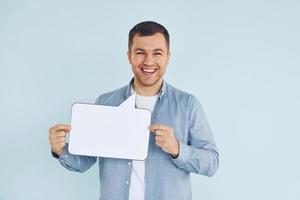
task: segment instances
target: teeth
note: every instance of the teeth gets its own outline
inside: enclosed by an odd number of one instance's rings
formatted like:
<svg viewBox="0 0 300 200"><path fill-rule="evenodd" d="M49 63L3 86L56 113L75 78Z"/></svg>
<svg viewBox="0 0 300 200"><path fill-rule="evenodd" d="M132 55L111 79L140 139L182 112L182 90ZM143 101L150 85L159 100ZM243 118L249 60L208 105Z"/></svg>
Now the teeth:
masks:
<svg viewBox="0 0 300 200"><path fill-rule="evenodd" d="M144 72L151 73L155 72L155 69L143 69Z"/></svg>

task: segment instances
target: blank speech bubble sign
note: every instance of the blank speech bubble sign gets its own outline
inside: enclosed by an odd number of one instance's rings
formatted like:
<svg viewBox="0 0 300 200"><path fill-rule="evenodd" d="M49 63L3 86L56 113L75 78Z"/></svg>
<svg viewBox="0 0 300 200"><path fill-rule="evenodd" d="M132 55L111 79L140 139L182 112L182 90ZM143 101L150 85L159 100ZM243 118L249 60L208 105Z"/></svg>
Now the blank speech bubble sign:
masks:
<svg viewBox="0 0 300 200"><path fill-rule="evenodd" d="M150 125L151 113L149 110L139 109L135 108L135 104L136 94L134 93L119 106L110 106L76 103L72 105L71 120L71 124L72 128L69 135L69 152L72 154L92 156L118 158L140 160L145 160L148 152L149 134L148 126Z"/></svg>

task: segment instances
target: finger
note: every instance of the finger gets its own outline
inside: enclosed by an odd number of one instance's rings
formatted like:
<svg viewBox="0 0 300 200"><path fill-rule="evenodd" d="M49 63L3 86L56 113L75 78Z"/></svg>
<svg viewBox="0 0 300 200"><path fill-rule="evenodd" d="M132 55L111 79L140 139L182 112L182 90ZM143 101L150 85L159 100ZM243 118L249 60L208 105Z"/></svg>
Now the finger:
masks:
<svg viewBox="0 0 300 200"><path fill-rule="evenodd" d="M160 142L156 141L155 144L159 147L163 147L164 142Z"/></svg>
<svg viewBox="0 0 300 200"><path fill-rule="evenodd" d="M56 144L51 143L51 148L54 149L60 149L64 147L66 143L65 142L62 142L58 143L54 143Z"/></svg>
<svg viewBox="0 0 300 200"><path fill-rule="evenodd" d="M65 137L66 136L66 132L64 131L57 131L55 135L57 137Z"/></svg>
<svg viewBox="0 0 300 200"><path fill-rule="evenodd" d="M156 130L158 131L155 131L156 136L162 136L166 135L166 132L161 130Z"/></svg>
<svg viewBox="0 0 300 200"><path fill-rule="evenodd" d="M56 140L56 138L60 138L61 137L65 138L66 136L66 132L64 131L59 131L57 132L53 132L49 134L49 139L52 140Z"/></svg>
<svg viewBox="0 0 300 200"><path fill-rule="evenodd" d="M168 132L163 130L157 130L154 132L150 132L156 135L157 136L167 136L168 134Z"/></svg>
<svg viewBox="0 0 300 200"><path fill-rule="evenodd" d="M55 150L64 148L65 144L66 143L57 143L57 144L52 146L52 150L54 150L55 152Z"/></svg>
<svg viewBox="0 0 300 200"><path fill-rule="evenodd" d="M166 130L169 128L167 126L159 124L153 124L148 127L150 131L156 132L154 131L158 130Z"/></svg>
<svg viewBox="0 0 300 200"><path fill-rule="evenodd" d="M165 125L157 124L153 124L149 126L148 129L153 132L155 132L157 130L162 130L166 131L170 129L171 128Z"/></svg>
<svg viewBox="0 0 300 200"><path fill-rule="evenodd" d="M51 128L50 127L50 131L53 131L51 132L61 130L67 131L70 131L71 130L71 126L67 124L58 124L56 125Z"/></svg>
<svg viewBox="0 0 300 200"><path fill-rule="evenodd" d="M165 142L156 142L156 145L165 151L167 150L168 146L169 145Z"/></svg>
<svg viewBox="0 0 300 200"><path fill-rule="evenodd" d="M64 143L65 142L65 138L63 137L58 137L60 138L56 138L51 141L51 143L56 144L60 143Z"/></svg>
<svg viewBox="0 0 300 200"><path fill-rule="evenodd" d="M56 147L64 147L66 143L64 142L58 142L60 143L56 143Z"/></svg>
<svg viewBox="0 0 300 200"><path fill-rule="evenodd" d="M165 141L165 138L161 136L156 136L155 139L156 142L161 142Z"/></svg>

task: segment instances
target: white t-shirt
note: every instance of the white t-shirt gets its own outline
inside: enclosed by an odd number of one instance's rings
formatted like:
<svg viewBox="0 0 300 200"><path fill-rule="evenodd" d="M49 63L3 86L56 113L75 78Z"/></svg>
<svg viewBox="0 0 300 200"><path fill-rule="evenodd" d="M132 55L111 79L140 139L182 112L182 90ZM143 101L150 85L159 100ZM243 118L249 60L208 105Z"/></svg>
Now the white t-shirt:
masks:
<svg viewBox="0 0 300 200"><path fill-rule="evenodd" d="M145 172L145 163L146 162L142 161L133 160L132 163L132 169L130 185L129 192L129 200L144 200L145 196L144 194L145 192L145 178L144 180ZM137 94L136 97L136 108L148 109L152 112L156 102L158 95L152 96L141 96Z"/></svg>

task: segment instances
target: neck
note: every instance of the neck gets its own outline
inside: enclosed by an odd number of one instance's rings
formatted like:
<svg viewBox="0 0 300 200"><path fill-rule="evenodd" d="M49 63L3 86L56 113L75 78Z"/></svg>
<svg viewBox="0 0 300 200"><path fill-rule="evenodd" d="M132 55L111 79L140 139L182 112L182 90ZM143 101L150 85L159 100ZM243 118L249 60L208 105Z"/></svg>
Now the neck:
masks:
<svg viewBox="0 0 300 200"><path fill-rule="evenodd" d="M163 81L162 79L157 82L156 84L149 86L142 85L138 83L139 82L135 80L137 79L134 79L133 84L133 88L137 94L141 95L142 96L153 96L159 93L160 90L162 86Z"/></svg>

